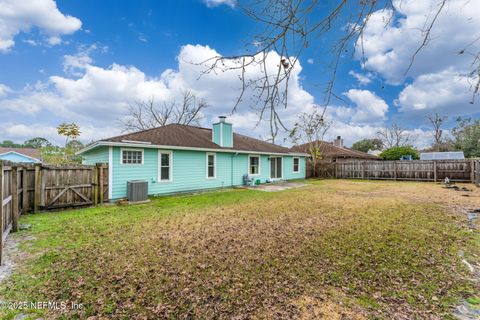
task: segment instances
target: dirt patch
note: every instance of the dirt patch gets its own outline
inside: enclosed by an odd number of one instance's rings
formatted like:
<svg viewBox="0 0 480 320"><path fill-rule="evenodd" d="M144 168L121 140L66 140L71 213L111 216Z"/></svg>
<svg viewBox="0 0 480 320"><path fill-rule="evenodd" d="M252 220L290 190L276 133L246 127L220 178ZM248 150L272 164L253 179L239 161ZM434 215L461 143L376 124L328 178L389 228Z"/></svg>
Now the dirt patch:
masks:
<svg viewBox="0 0 480 320"><path fill-rule="evenodd" d="M28 254L18 248L20 244L26 241L30 241L36 238L30 235L16 234L15 233L9 235L6 240L3 253L4 255L4 263L0 267L0 283L1 283L10 276L19 263L27 258Z"/></svg>

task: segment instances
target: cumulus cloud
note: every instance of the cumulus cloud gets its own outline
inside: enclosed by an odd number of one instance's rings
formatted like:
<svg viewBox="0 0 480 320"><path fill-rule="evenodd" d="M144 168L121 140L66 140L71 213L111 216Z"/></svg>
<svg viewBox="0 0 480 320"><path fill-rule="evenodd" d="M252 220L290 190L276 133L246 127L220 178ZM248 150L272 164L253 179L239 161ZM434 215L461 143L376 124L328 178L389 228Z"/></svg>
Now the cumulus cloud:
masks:
<svg viewBox="0 0 480 320"><path fill-rule="evenodd" d="M0 84L0 98L7 96L8 93L11 92L11 89L7 86L3 84Z"/></svg>
<svg viewBox="0 0 480 320"><path fill-rule="evenodd" d="M115 64L105 67L95 65L90 53L99 48L80 48L78 53L64 56L65 74L52 76L46 81L37 83L14 92L9 89L7 94L0 98L0 110L8 116L0 124L0 136L20 141L39 135L61 143L56 133L55 126L64 121L75 121L80 125L82 132L81 139L85 142L119 134L121 130L119 119L125 116L129 103L139 100L147 100L153 97L158 103L180 99L183 91L187 89L208 101L210 107L206 109L203 125L208 127L218 115L228 115L237 132L256 137L267 138L269 134L268 126L264 122L258 125L258 115L256 110L249 107L255 99L255 92L247 92L242 103L234 114L230 114L238 96L241 84L238 78L239 71L211 73L200 76L205 69L201 62L211 57L221 55L217 51L207 46L195 45L185 45L180 51L178 58L178 68L168 69L156 76L150 76L134 66ZM354 107L328 107L328 115L334 122L331 133L345 137L347 143L352 143L358 139L374 136L381 126L388 108L385 102L373 93L367 90L351 89L344 94L353 102ZM302 87L301 78L302 66L298 63L292 71L289 86L289 108L279 110L282 119L287 126L291 126L297 119L297 114L311 109L314 102L313 96ZM267 61L267 72L275 72L281 57L271 52ZM252 66L246 70L247 80L258 77L262 72L261 68ZM280 136L277 142L284 143Z"/></svg>
<svg viewBox="0 0 480 320"><path fill-rule="evenodd" d="M61 36L71 34L80 29L82 24L79 19L69 15L66 15L60 12L54 0L24 0L20 1L12 0L0 0L0 52L8 52L15 44L14 37L21 32L29 32L32 27L37 27L46 38L46 42L50 45L56 45L61 43Z"/></svg>
<svg viewBox="0 0 480 320"><path fill-rule="evenodd" d="M351 120L356 123L373 123L382 121L386 119L386 114L388 111L388 106L383 99L379 97L374 93L368 90L350 89L348 92L344 93L356 106L353 114L352 115Z"/></svg>
<svg viewBox="0 0 480 320"><path fill-rule="evenodd" d="M77 54L64 56L64 75L50 76L47 81L28 86L13 95L9 95L0 100L0 109L15 114L27 115L31 119L47 114L59 121L68 121L75 119L81 123L94 123L99 127L107 126L126 115L129 103L140 100L147 100L153 98L159 103L165 101L180 100L184 90L189 90L198 96L206 99L210 106L206 111L206 125L220 114L230 114L238 97L241 84L238 78L240 71L213 73L205 74L199 78L206 65L199 63L220 54L208 46L195 45L186 45L181 50L178 57L178 69L168 69L158 76L149 76L134 66L114 64L107 67L95 66L90 55L90 48L80 50ZM300 81L301 66L299 64L293 69L289 89L289 109L280 111L287 124L294 122L296 113L313 103L313 97L302 88ZM254 98L254 92L247 92L244 97L244 101L234 115L237 129L250 133L258 118L253 109L249 108ZM281 57L272 52L267 61L267 70L273 73L276 69ZM250 67L246 73L248 79L260 77L262 71L261 67ZM267 136L268 130L257 129L256 136ZM267 128L262 125L257 128Z"/></svg>
<svg viewBox="0 0 480 320"><path fill-rule="evenodd" d="M357 51L357 58L365 58L365 68L379 73L391 84L399 84L403 82L412 56L422 42L425 29L434 18L434 14L439 7L441 1L431 0L420 1L410 0L394 0L393 4L398 13L392 20L392 10L381 10L374 13L370 18L361 41L356 46L363 49ZM430 35L427 46L419 53L409 74L414 77L422 74L439 72L452 67L461 72L469 68L472 58L469 54L458 55L459 51L467 47L473 52L479 52L480 44L476 30L480 30L480 12L477 1L450 0L438 17Z"/></svg>
<svg viewBox="0 0 480 320"><path fill-rule="evenodd" d="M401 111L407 113L414 112L428 112L435 110L440 113L448 115L471 114L478 112L478 107L470 103L472 82L468 78L461 76L454 70L450 69L439 72L421 75L403 89L395 103Z"/></svg>
<svg viewBox="0 0 480 320"><path fill-rule="evenodd" d="M8 122L4 123L0 123L0 136L4 139L13 139L11 140L22 142L34 137L43 137L56 144L61 145L64 143L64 139L58 135L56 127L50 124L44 123L37 123L28 125L12 122ZM96 127L92 125L84 124L81 127L81 140L87 143L96 140L109 137L120 134L121 132L119 128L115 126Z"/></svg>
<svg viewBox="0 0 480 320"><path fill-rule="evenodd" d="M356 72L350 69L349 74L350 75L355 78L360 86L364 86L370 84L373 76L372 73L361 74Z"/></svg>
<svg viewBox="0 0 480 320"><path fill-rule="evenodd" d="M210 8L216 7L222 5L226 5L232 8L234 8L236 4L236 0L204 0L205 5Z"/></svg>

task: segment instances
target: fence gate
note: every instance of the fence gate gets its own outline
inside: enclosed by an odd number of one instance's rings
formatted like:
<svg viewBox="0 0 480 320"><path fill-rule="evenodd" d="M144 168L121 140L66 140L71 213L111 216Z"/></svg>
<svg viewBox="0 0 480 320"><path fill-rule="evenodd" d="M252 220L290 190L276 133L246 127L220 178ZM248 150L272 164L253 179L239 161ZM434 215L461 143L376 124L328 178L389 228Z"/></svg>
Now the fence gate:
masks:
<svg viewBox="0 0 480 320"><path fill-rule="evenodd" d="M108 201L108 166L104 164L98 164L94 166L73 165L69 166L57 166L17 164L6 161L0 161L0 265L2 264L3 244L10 231L14 232L18 230L18 219L20 215L30 211L38 212L42 210L53 210L70 207L94 205Z"/></svg>

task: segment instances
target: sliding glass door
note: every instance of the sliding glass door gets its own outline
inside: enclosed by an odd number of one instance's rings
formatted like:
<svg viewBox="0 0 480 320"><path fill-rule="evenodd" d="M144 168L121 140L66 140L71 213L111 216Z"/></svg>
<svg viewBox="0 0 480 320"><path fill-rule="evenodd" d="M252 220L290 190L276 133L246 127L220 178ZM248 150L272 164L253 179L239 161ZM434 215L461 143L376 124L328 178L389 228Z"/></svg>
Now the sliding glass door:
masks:
<svg viewBox="0 0 480 320"><path fill-rule="evenodd" d="M270 157L271 174L271 178L274 179L281 179L282 177L282 157Z"/></svg>

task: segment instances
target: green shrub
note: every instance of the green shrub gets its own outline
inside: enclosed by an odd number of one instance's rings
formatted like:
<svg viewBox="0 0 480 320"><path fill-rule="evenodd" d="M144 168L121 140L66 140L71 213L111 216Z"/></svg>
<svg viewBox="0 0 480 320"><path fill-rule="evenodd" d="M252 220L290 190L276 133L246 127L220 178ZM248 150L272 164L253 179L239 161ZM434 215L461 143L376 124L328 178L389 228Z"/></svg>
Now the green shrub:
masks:
<svg viewBox="0 0 480 320"><path fill-rule="evenodd" d="M411 155L415 160L419 159L419 155L418 153L413 147L409 146L400 146L398 147L393 147L383 151L379 156L383 159L386 160L399 160L403 156Z"/></svg>

